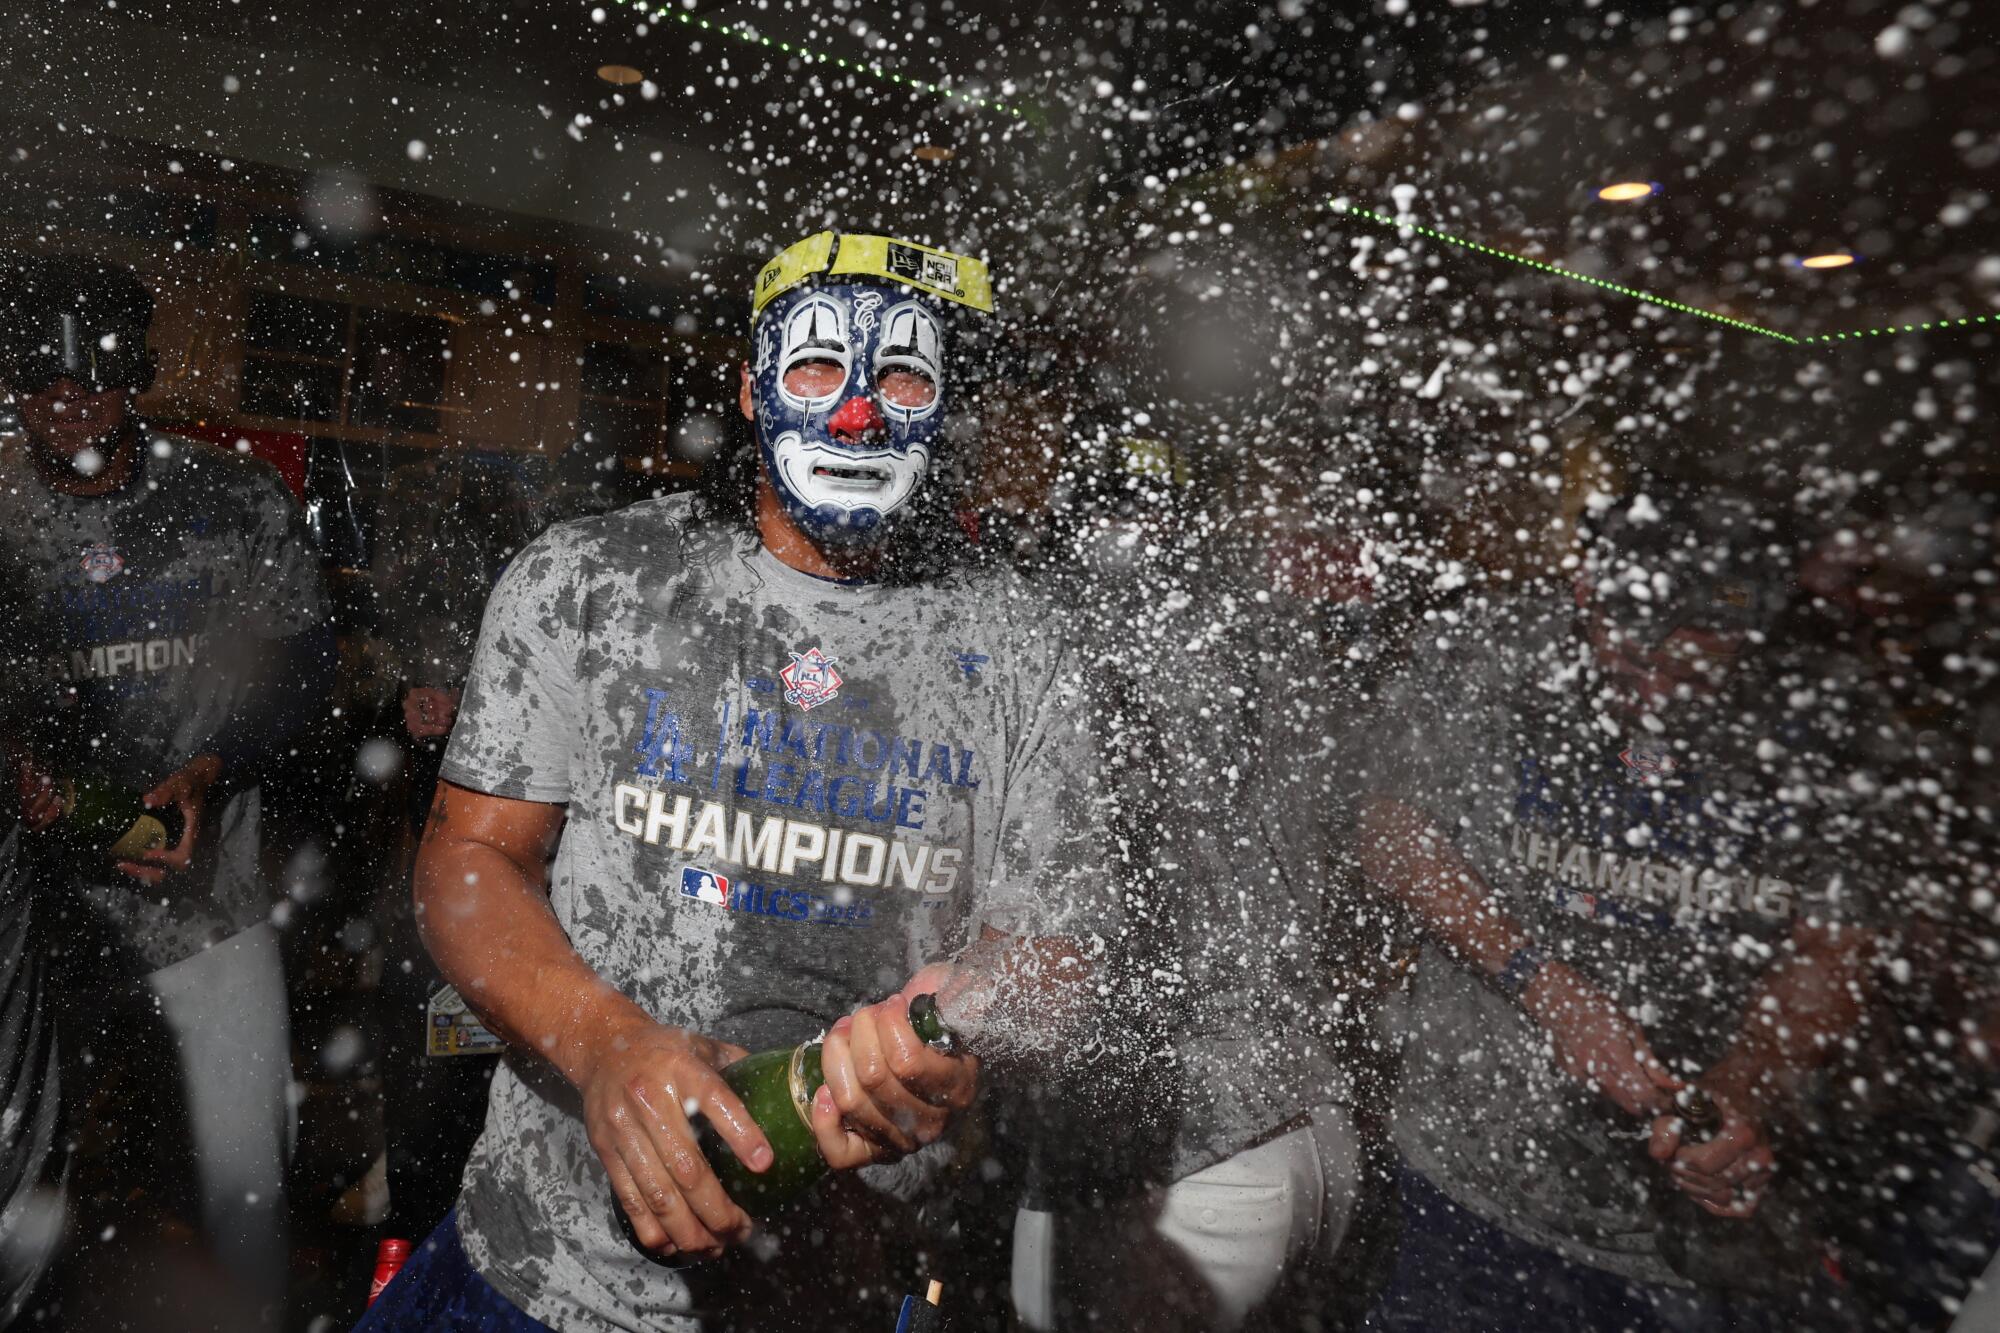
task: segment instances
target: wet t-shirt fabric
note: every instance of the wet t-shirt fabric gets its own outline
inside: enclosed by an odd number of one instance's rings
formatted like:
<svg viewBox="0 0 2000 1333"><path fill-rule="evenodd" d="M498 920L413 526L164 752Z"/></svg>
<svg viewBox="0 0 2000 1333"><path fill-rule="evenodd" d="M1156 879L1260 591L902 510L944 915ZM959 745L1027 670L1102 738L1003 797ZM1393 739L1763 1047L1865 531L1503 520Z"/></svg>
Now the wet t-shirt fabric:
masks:
<svg viewBox="0 0 2000 1333"><path fill-rule="evenodd" d="M0 570L15 583L24 606L18 655L32 661L26 739L54 772L95 774L140 794L215 745L245 708L254 687L249 671L273 645L323 624L326 610L315 557L299 507L268 465L183 438L148 431L130 482L105 496L77 496L50 491L29 467L15 468L0 491ZM82 890L118 927L149 967L163 968L268 917L271 893L258 867L260 796L252 778L226 772L212 796L194 867L158 889L147 889L107 866L72 866Z"/></svg>
<svg viewBox="0 0 2000 1333"><path fill-rule="evenodd" d="M1066 635L1050 607L1009 576L966 573L924 586L830 583L788 568L743 531L698 519L686 498L672 497L552 528L515 559L491 600L442 775L450 782L492 795L568 806L549 887L553 910L583 959L657 1019L758 1049L808 1040L855 1005L894 991L922 964L951 955L983 925L1018 935L1110 935L1119 906L1104 866L1092 760ZM575 1093L544 1065L514 1054L495 1078L486 1126L467 1168L459 1218L474 1267L530 1315L560 1329L702 1329L684 1279L634 1248L584 1130Z"/></svg>
<svg viewBox="0 0 2000 1333"><path fill-rule="evenodd" d="M1837 700L1761 689L1747 665L1726 698L1668 710L1658 731L1602 705L1570 608L1522 600L1427 628L1416 637L1414 666L1386 693L1364 787L1426 812L1545 955L1582 971L1641 1021L1655 1052L1683 1077L1712 1066L1737 1032L1756 983L1800 919L1863 923L1882 909L1867 864L1866 820L1855 804L1867 776L1843 766ZM1656 1251L1653 1191L1664 1182L1633 1132L1643 1126L1560 1070L1545 1032L1492 986L1427 942L1405 1005L1389 1017L1408 1040L1393 1132L1403 1156L1455 1201L1517 1235L1609 1272L1652 1283L1680 1281Z"/></svg>

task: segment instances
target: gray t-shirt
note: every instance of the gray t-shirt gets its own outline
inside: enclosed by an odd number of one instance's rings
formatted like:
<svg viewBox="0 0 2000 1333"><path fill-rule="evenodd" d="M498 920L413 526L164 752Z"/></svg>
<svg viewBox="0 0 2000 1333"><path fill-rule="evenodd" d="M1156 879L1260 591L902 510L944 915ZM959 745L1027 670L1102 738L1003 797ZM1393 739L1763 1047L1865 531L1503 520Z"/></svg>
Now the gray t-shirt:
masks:
<svg viewBox="0 0 2000 1333"><path fill-rule="evenodd" d="M46 695L29 742L48 766L60 771L92 771L141 793L213 745L243 709L251 685L243 667L259 658L260 646L307 631L325 618L324 595L300 509L269 466L193 441L149 431L132 481L108 495L83 497L49 491L25 465L11 474L0 496L0 564L31 601L26 629ZM220 809L211 804L208 834L189 873L151 890L106 868L87 867L83 889L119 926L150 967L165 967L267 917L270 893L258 871L259 792L226 773Z"/></svg>
<svg viewBox="0 0 2000 1333"><path fill-rule="evenodd" d="M1024 585L1001 576L959 575L925 587L833 583L787 568L747 534L698 520L681 496L551 528L515 560L492 596L442 776L475 791L569 807L551 876L550 903L573 945L594 969L659 1020L761 1049L809 1039L856 1004L894 991L923 963L949 956L983 924L1018 935L1112 933L1117 890L1103 870L1091 757L1062 625ZM547 1066L514 1053L495 1077L485 1128L466 1171L459 1221L473 1266L529 1315L560 1329L700 1329L686 1282L630 1243L571 1091Z"/></svg>
<svg viewBox="0 0 2000 1333"><path fill-rule="evenodd" d="M1748 663L1725 698L1671 712L1661 733L1599 707L1571 608L1522 601L1421 629L1408 673L1387 692L1366 786L1427 812L1543 952L1592 978L1640 1020L1654 1051L1682 1076L1708 1068L1734 1038L1755 984L1798 919L1857 920L1879 909L1864 878L1865 824L1851 807L1861 774L1843 765L1838 701L1809 691L1763 690ZM1606 1271L1653 1283L1679 1280L1656 1252L1650 1193L1663 1179L1630 1132L1640 1126L1559 1069L1544 1031L1497 991L1427 943L1401 1020L1409 1040L1394 1126L1395 1143L1412 1164L1454 1200L1514 1234Z"/></svg>

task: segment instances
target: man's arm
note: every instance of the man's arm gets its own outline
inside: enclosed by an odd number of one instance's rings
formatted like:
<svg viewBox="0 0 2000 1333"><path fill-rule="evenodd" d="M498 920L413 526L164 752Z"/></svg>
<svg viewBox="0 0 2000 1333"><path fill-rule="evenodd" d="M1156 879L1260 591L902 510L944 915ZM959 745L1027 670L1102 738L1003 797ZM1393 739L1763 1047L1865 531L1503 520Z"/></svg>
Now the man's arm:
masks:
<svg viewBox="0 0 2000 1333"><path fill-rule="evenodd" d="M1426 814L1396 799L1378 796L1363 801L1359 824L1358 858L1365 875L1415 915L1429 937L1465 966L1488 979L1501 976L1518 953L1533 944L1527 932L1503 910L1494 893ZM1666 1111L1679 1084L1653 1055L1640 1028L1624 1016L1613 999L1581 974L1558 960L1542 962L1520 991L1520 1007L1553 1037L1559 1060L1570 1075L1601 1090L1630 1115L1657 1114Z"/></svg>
<svg viewBox="0 0 2000 1333"><path fill-rule="evenodd" d="M124 873L147 884L159 884L168 873L184 871L190 866L201 839L205 808L218 783L237 788L255 786L290 753L294 743L318 718L317 708L333 691L338 648L330 628L317 626L285 638L243 645L249 679L243 699L217 733L183 766L163 778L141 797L147 808L177 807L182 817L183 833L176 846L145 851L141 860L118 863ZM299 707L299 700L314 701L311 707Z"/></svg>
<svg viewBox="0 0 2000 1333"><path fill-rule="evenodd" d="M980 1049L1000 1059L1033 1059L1038 1052L1061 1047L1080 1028L1091 997L1089 952L1065 937L1022 938L983 926L980 937L950 961L924 966L895 996L836 1021L825 1038L822 1063L827 1083L812 1109L813 1129L823 1157L838 1170L912 1151L941 1137L953 1118L971 1104L979 1088L980 1060L968 1053L946 1054L923 1044L908 1021L908 1003L920 994L936 994L945 1020Z"/></svg>
<svg viewBox="0 0 2000 1333"><path fill-rule="evenodd" d="M748 1235L750 1219L725 1193L698 1148L689 1108L697 1108L750 1169L762 1172L773 1160L768 1141L716 1071L744 1054L743 1050L656 1022L576 954L548 902L546 868L566 815L562 806L490 796L442 782L437 793L416 865L414 889L420 931L440 970L488 1025L512 1045L535 1052L581 1093L586 1129L641 1244L660 1253L714 1254Z"/></svg>
<svg viewBox="0 0 2000 1333"><path fill-rule="evenodd" d="M1764 1114L1795 1101L1805 1077L1825 1064L1857 1026L1869 1000L1872 973L1868 963L1877 945L1877 933L1854 926L1802 922L1793 929L1790 952L1767 971L1747 1009L1742 1028L1724 1058L1700 1080L1703 1087L1751 1111Z"/></svg>
<svg viewBox="0 0 2000 1333"><path fill-rule="evenodd" d="M1722 1118L1717 1132L1703 1143L1682 1144L1683 1123L1671 1113L1656 1121L1651 1151L1655 1159L1670 1161L1677 1184L1716 1216L1747 1217L1757 1209L1763 1178L1774 1165L1765 1127L1795 1101L1806 1076L1826 1063L1860 1021L1869 998L1870 960L1878 942L1875 933L1857 927L1801 921L1793 930L1788 952L1763 975L1746 1009L1743 1024L1724 1057L1695 1082L1714 1099Z"/></svg>

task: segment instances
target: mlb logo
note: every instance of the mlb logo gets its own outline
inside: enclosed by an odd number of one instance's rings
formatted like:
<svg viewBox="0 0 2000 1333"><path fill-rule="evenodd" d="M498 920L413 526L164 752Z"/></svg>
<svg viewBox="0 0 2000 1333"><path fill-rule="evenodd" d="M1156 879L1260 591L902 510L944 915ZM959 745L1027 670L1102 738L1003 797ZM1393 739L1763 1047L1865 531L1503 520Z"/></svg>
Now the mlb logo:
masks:
<svg viewBox="0 0 2000 1333"><path fill-rule="evenodd" d="M1618 757L1625 766L1637 773L1649 776L1662 776L1672 772L1675 766L1675 760L1670 752L1662 748L1647 746L1634 746L1621 752Z"/></svg>
<svg viewBox="0 0 2000 1333"><path fill-rule="evenodd" d="M1595 918L1597 914L1598 900L1596 895L1588 893L1570 892L1559 891L1559 906L1568 913L1588 918Z"/></svg>
<svg viewBox="0 0 2000 1333"><path fill-rule="evenodd" d="M726 908L730 905L730 879L698 867L686 867L682 874L681 892L682 896Z"/></svg>

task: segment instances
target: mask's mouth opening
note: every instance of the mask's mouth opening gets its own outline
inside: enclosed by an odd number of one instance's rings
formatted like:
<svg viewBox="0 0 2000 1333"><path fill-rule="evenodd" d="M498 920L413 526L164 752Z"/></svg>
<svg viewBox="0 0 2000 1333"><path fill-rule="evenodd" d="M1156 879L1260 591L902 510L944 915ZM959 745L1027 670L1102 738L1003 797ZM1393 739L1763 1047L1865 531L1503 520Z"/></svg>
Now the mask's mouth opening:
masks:
<svg viewBox="0 0 2000 1333"><path fill-rule="evenodd" d="M891 479L888 469L863 463L835 464L820 463L813 466L812 473L815 478L826 480L836 486L860 490L874 490L888 484Z"/></svg>

